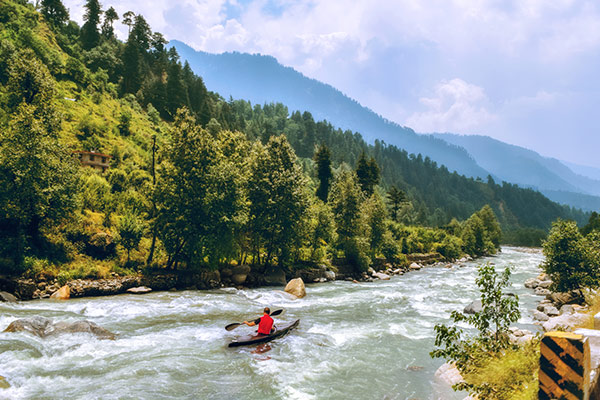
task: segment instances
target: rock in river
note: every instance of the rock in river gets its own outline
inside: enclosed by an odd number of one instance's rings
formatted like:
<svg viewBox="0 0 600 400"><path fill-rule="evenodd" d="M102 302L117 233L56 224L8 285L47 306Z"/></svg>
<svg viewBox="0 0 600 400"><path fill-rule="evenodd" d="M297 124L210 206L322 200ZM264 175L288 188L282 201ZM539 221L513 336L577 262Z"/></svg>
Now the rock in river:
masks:
<svg viewBox="0 0 600 400"><path fill-rule="evenodd" d="M145 286L139 286L141 287L136 287L127 289L128 294L129 293L136 294L143 294L148 293L152 291L152 289Z"/></svg>
<svg viewBox="0 0 600 400"><path fill-rule="evenodd" d="M70 298L70 287L66 285L64 285L50 296L51 299L66 300Z"/></svg>
<svg viewBox="0 0 600 400"><path fill-rule="evenodd" d="M16 302L17 300L17 298L13 295L7 292L1 291L0 292L0 301L3 302Z"/></svg>
<svg viewBox="0 0 600 400"><path fill-rule="evenodd" d="M478 312L482 311L482 304L481 300L474 300L468 305L464 308L463 312L467 314L474 314Z"/></svg>
<svg viewBox="0 0 600 400"><path fill-rule="evenodd" d="M62 321L55 323L51 320L40 316L15 320L3 332L28 332L42 338L47 336L65 333L90 333L101 339L115 339L115 334L105 329L90 321L79 321L71 323Z"/></svg>
<svg viewBox="0 0 600 400"><path fill-rule="evenodd" d="M284 291L293 295L297 297L297 298L301 298L305 297L306 294L304 282L303 282L302 278L297 278L290 280L287 284L284 290Z"/></svg>

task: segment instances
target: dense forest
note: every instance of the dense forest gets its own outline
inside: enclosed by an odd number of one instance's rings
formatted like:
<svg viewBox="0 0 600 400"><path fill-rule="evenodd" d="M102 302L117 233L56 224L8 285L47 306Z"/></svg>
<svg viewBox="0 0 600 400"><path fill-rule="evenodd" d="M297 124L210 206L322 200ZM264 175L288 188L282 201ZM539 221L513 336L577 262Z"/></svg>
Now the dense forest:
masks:
<svg viewBox="0 0 600 400"><path fill-rule="evenodd" d="M71 21L61 0L43 0L35 6L24 1L3 0L0 4L0 266L1 272L52 271L66 279L128 271L146 267L171 269L202 268L234 263L291 266L342 259L360 273L377 257L383 257L398 264L406 263L406 254L436 252L447 258L494 253L502 242L537 245L555 218L587 221L587 214L553 203L539 193L510 184L466 178L430 160L378 141L369 146L358 133L339 130L326 121L315 121L309 112L290 111L282 104L253 105L243 100L226 100L206 88L201 77L195 75L158 31L153 33L143 16L128 12L120 17L111 6L105 11L97 0L87 0L83 26ZM107 158L111 165L105 172L81 166L75 155L83 150ZM114 24L120 20L128 27L128 40L123 43L114 36Z"/></svg>

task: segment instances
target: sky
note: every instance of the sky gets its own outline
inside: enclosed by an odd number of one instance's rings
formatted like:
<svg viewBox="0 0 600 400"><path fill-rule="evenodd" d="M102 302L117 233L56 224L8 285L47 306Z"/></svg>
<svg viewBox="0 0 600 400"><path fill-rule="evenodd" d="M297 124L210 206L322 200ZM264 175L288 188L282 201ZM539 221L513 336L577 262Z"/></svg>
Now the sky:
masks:
<svg viewBox="0 0 600 400"><path fill-rule="evenodd" d="M579 164L600 167L599 147L600 101L600 2L595 0L205 0L124 0L101 2L103 9L113 6L120 15L129 10L144 16L154 30L163 33L167 39L178 39L199 50L215 53L234 51L272 55L283 65L290 66L306 75L331 85L384 117L422 133L443 132L486 135L503 141L532 149L544 155ZM84 10L82 0L63 0L73 19L81 23ZM117 23L120 37L125 40L126 27Z"/></svg>

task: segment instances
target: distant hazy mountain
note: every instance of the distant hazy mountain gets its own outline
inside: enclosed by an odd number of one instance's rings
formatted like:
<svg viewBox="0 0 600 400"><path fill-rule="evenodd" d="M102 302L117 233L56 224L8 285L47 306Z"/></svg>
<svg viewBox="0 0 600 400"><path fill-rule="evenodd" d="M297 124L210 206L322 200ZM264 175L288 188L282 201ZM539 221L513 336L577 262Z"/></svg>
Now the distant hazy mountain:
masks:
<svg viewBox="0 0 600 400"><path fill-rule="evenodd" d="M534 188L542 192L550 199L560 203L567 204L586 210L600 210L600 185L600 181L577 174L560 161L553 158L544 157L531 150L499 141L486 136L472 135L447 134L435 134L434 136L466 149L479 165L501 180L517 184L521 186Z"/></svg>
<svg viewBox="0 0 600 400"><path fill-rule="evenodd" d="M561 160L561 162L570 168L574 172L580 175L597 180L600 180L600 168L588 166L581 165Z"/></svg>
<svg viewBox="0 0 600 400"><path fill-rule="evenodd" d="M413 130L388 121L331 86L305 76L292 68L283 66L273 57L254 54L235 53L212 54L195 50L181 42L173 40L169 44L175 47L183 60L187 60L193 71L203 78L208 89L217 92L227 98L244 99L256 104L279 102L287 106L290 111L309 111L316 120L327 120L335 126L361 133L366 142L373 143L377 138L414 154L420 153L445 166L451 171L455 171L468 176L485 178L489 174L475 162L465 150L429 135L416 134Z"/></svg>

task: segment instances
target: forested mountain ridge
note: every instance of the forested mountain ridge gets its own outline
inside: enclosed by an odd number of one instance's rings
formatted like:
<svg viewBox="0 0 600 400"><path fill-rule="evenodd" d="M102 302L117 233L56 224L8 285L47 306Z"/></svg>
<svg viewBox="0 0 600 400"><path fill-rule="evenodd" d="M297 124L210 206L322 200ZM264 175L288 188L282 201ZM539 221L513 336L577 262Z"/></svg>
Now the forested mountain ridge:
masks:
<svg viewBox="0 0 600 400"><path fill-rule="evenodd" d="M530 187L543 193L552 200L565 204L569 204L588 211L600 210L600 181L575 173L566 165L560 161L552 158L544 157L531 150L499 141L489 137L477 135L460 135L446 133L442 134L434 134L434 136L466 149L482 167L501 180L517 184L523 187Z"/></svg>
<svg viewBox="0 0 600 400"><path fill-rule="evenodd" d="M195 50L184 43L173 39L169 45L177 49L183 60L187 61L194 72L203 77L208 86L227 98L245 99L255 104L262 104L275 102L285 104L289 110L309 111L317 120L325 120L342 129L349 129L360 133L367 143L372 144L377 139L406 150L408 153L421 154L462 175L484 178L489 174L476 163L465 150L429 135L418 134L408 127L403 127L384 118L350 98L331 86L305 76L292 68L283 66L273 57L258 54L234 53L213 54Z"/></svg>
<svg viewBox="0 0 600 400"><path fill-rule="evenodd" d="M112 7L105 11L102 25L98 0L87 0L84 26L68 21L68 13L60 1L42 1L39 12L26 1L2 1L0 11L0 270L37 271L53 268L66 279L76 276L105 276L107 271L144 266L175 269L179 266L212 267L232 262L287 266L303 262L319 262L343 255L360 272L378 255L400 263L410 252L437 252L450 259L464 252L475 255L495 252L501 238L496 216L512 241L520 241L522 232L539 234L557 217L586 221L587 215L552 202L539 193L510 185L471 179L449 171L428 159L382 143L367 144L359 134L314 119L310 112L289 112L284 104L253 105L245 100L227 100L208 90L173 48L167 50L162 34L152 31L142 16L127 12L122 19L130 30L127 42L117 41L111 25L119 18ZM110 167L106 172L80 167L74 156L79 150L110 157Z"/></svg>

